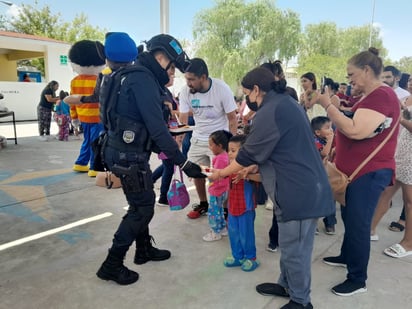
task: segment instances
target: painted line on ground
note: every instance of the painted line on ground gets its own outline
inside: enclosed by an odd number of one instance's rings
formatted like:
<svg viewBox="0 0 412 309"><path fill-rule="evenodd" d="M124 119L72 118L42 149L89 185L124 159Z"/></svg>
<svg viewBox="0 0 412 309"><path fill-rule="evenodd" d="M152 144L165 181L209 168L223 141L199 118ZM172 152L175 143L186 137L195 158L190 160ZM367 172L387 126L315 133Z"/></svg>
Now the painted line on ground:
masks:
<svg viewBox="0 0 412 309"><path fill-rule="evenodd" d="M11 247L17 246L22 244L28 242L41 238L54 234L58 233L62 231L66 230L95 221L100 220L107 217L112 216L113 214L109 212L107 212L102 214L88 218L77 221L63 226L46 231L26 237L7 243L0 245L0 251L7 249Z"/></svg>

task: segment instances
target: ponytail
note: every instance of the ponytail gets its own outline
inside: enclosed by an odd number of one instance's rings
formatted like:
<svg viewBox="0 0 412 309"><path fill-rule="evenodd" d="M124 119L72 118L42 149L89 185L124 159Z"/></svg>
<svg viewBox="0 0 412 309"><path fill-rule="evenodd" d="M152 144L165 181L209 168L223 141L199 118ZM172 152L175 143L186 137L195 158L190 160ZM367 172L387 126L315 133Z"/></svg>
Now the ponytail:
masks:
<svg viewBox="0 0 412 309"><path fill-rule="evenodd" d="M285 79L280 79L282 80L274 81L271 83L271 87L275 92L280 93L284 93L286 90L287 83Z"/></svg>

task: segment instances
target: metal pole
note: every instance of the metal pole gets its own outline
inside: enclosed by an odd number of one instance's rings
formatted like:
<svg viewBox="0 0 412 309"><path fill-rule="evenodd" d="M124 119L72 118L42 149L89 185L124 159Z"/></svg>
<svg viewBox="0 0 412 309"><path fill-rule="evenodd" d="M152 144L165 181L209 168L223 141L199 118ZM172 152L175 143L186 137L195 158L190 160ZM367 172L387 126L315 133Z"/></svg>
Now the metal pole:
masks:
<svg viewBox="0 0 412 309"><path fill-rule="evenodd" d="M169 33L169 0L160 0L160 27L161 33L165 33L165 34Z"/></svg>
<svg viewBox="0 0 412 309"><path fill-rule="evenodd" d="M375 0L373 0L373 4L372 17L370 27L369 45L369 47L371 47L372 41L373 25L374 21L375 7Z"/></svg>
<svg viewBox="0 0 412 309"><path fill-rule="evenodd" d="M13 5L13 3L6 1L0 1L2 3L6 5L11 6Z"/></svg>

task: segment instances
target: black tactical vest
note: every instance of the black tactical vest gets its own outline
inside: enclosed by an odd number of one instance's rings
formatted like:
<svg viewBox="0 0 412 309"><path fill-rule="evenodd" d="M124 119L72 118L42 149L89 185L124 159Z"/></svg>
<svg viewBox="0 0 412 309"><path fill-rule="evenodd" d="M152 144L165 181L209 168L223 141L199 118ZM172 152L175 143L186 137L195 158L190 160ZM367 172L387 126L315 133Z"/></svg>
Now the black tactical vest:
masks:
<svg viewBox="0 0 412 309"><path fill-rule="evenodd" d="M103 124L108 132L109 137L108 141L108 145L116 148L120 151L124 151L147 152L151 151L153 146L147 130L144 124L125 115L120 115L117 111L116 107L119 102L119 96L123 81L129 73L138 71L145 72L152 74L148 69L140 65L131 65L119 69L111 73L112 74L103 75L100 87L99 95L100 109L100 117ZM159 85L159 90L161 89Z"/></svg>

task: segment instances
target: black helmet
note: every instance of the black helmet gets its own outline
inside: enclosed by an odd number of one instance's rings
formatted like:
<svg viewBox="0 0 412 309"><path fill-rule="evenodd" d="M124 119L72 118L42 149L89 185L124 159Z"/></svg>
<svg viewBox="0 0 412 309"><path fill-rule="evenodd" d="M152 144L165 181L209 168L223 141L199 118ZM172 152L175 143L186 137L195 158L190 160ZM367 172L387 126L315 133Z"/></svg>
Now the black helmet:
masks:
<svg viewBox="0 0 412 309"><path fill-rule="evenodd" d="M165 34L160 34L153 37L148 41L146 42L146 46L149 52L153 53L158 50L164 51L169 58L182 73L186 72L190 65L190 60L184 51L180 43L173 37L169 35Z"/></svg>

